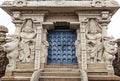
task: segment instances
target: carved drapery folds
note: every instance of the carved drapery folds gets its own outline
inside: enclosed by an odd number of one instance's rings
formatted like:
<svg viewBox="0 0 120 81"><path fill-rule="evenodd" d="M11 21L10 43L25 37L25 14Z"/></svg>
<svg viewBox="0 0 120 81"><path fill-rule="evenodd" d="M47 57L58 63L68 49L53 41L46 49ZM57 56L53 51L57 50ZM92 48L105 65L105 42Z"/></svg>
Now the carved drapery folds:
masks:
<svg viewBox="0 0 120 81"><path fill-rule="evenodd" d="M98 23L99 21L95 18L90 18L88 21L88 23L86 29L87 46L87 53L88 57L86 58L88 58L88 62L93 63L99 63L97 62L103 63L107 63L108 65L112 65L112 63L115 58L114 59L116 52L115 44L114 42L114 38L109 36L105 36L102 34L103 32L102 26Z"/></svg>
<svg viewBox="0 0 120 81"><path fill-rule="evenodd" d="M21 30L19 35L8 35L6 38L6 44L4 44L4 49L7 53L7 57L9 60L9 64L8 64L6 69L8 70L6 71L12 71L16 69L16 64L18 61L26 63L31 61L35 59L35 43L36 31L34 27L34 25L32 19L25 19L24 23L23 24L23 25L20 30Z"/></svg>
<svg viewBox="0 0 120 81"><path fill-rule="evenodd" d="M32 19L26 19L22 28L21 29L21 33L20 34L21 40L19 46L20 55L19 56L19 60L22 62L29 62L34 59L35 51L35 43L36 29L35 31Z"/></svg>
<svg viewBox="0 0 120 81"><path fill-rule="evenodd" d="M86 33L87 43L87 47L88 51L87 49L88 54L88 58L89 62L94 62L92 63L99 61L101 61L101 55L102 53L101 52L103 47L102 46L102 41L101 43L102 37L102 33L100 25L98 24L96 19L89 19L87 28L86 29Z"/></svg>

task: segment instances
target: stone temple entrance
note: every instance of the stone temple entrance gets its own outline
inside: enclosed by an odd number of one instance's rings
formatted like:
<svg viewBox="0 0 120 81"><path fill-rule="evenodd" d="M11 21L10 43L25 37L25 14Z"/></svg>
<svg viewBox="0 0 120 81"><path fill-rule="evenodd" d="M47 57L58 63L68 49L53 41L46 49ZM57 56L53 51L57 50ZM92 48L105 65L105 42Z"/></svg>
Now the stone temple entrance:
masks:
<svg viewBox="0 0 120 81"><path fill-rule="evenodd" d="M75 31L76 30L64 29L56 29L54 30L50 30L48 33L47 39L49 43L48 54L48 64L76 64L77 62L76 52L75 47L75 40L77 39L77 35Z"/></svg>
<svg viewBox="0 0 120 81"><path fill-rule="evenodd" d="M16 28L14 35L8 35L6 38L6 44L2 46L6 52L9 60L9 63L6 68L6 72L4 77L0 79L2 81L120 81L120 77L114 76L114 69L112 65L115 55L116 51L115 42L114 38L107 35L107 26L109 23L111 18L120 7L114 0L61 0L63 1L55 0L15 0L9 1L4 2L0 7L10 15L14 24L15 24Z"/></svg>

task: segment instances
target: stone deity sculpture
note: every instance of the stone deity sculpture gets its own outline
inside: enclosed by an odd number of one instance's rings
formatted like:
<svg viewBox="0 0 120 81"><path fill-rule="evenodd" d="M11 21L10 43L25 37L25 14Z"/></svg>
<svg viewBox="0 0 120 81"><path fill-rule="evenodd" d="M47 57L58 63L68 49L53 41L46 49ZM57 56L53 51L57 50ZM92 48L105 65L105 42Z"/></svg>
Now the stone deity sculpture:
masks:
<svg viewBox="0 0 120 81"><path fill-rule="evenodd" d="M97 62L101 61L102 52L101 54L101 52L103 47L102 46L102 41L101 43L102 37L102 33L100 32L100 28L98 27L98 23L94 20L96 19L91 19L89 23L90 23L88 28L86 32L87 44L88 52L89 56L88 54L89 58L87 58L91 61L89 62Z"/></svg>
<svg viewBox="0 0 120 81"><path fill-rule="evenodd" d="M32 59L33 61L34 57L34 50L35 40L34 39L36 35L36 32L34 28L33 30L33 24L32 19L26 19L25 23L22 29L21 30L21 34L20 35L21 39L20 46L20 56L19 57L20 61L25 62L30 62L30 59Z"/></svg>

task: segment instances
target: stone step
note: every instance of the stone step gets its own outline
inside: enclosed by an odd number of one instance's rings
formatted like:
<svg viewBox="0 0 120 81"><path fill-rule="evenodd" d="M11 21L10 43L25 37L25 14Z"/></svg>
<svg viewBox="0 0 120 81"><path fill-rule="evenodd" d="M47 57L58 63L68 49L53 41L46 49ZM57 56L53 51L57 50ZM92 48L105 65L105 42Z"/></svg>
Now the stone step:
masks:
<svg viewBox="0 0 120 81"><path fill-rule="evenodd" d="M57 76L46 76L48 77L44 76L41 76L40 79L40 81L81 81L81 77L69 77Z"/></svg>
<svg viewBox="0 0 120 81"><path fill-rule="evenodd" d="M77 77L75 76L79 77L80 76L80 72L41 72L41 76L64 76Z"/></svg>
<svg viewBox="0 0 120 81"><path fill-rule="evenodd" d="M57 64L49 64L44 67L46 68L76 68L77 70L78 66L77 64L69 64L65 65Z"/></svg>
<svg viewBox="0 0 120 81"><path fill-rule="evenodd" d="M13 76L15 77L11 76L13 77L9 76L5 76L7 77L2 77L0 81L30 81L30 77L17 77Z"/></svg>
<svg viewBox="0 0 120 81"><path fill-rule="evenodd" d="M80 70L79 69L69 68L46 68L42 71L45 72L80 72Z"/></svg>
<svg viewBox="0 0 120 81"><path fill-rule="evenodd" d="M32 73L33 75L34 70L22 70L16 69L18 70L13 71L12 75L15 76L20 76L31 77Z"/></svg>

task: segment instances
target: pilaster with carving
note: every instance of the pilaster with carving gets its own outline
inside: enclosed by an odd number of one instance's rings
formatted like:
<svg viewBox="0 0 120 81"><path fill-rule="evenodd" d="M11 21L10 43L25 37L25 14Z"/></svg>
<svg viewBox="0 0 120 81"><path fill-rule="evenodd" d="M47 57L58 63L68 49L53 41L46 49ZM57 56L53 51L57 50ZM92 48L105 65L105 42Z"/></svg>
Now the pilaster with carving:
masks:
<svg viewBox="0 0 120 81"><path fill-rule="evenodd" d="M82 68L83 70L87 70L87 52L86 48L87 50L86 45L86 33L85 35L86 27L86 22L82 21L80 27L81 41L81 53L82 59L81 57L82 61Z"/></svg>
<svg viewBox="0 0 120 81"><path fill-rule="evenodd" d="M41 50L42 47L41 42L42 44L42 40L43 28L42 23L38 23L40 22L36 23L37 29L36 34L37 32L36 40L35 51L36 49L35 54L35 58L34 69L40 69L41 66L40 65L41 61L40 63L41 58L40 60L41 56L41 52L42 48Z"/></svg>
<svg viewBox="0 0 120 81"><path fill-rule="evenodd" d="M41 55L41 68L45 68L45 66L47 62L48 50L48 48L49 44L47 40L47 29L44 28L43 30L43 34L42 39L43 37L42 42L41 46L42 44Z"/></svg>
<svg viewBox="0 0 120 81"><path fill-rule="evenodd" d="M75 41L76 53L77 58L78 62L79 65L81 62L81 39L80 35L80 31L79 27L76 31L77 35L77 40Z"/></svg>

